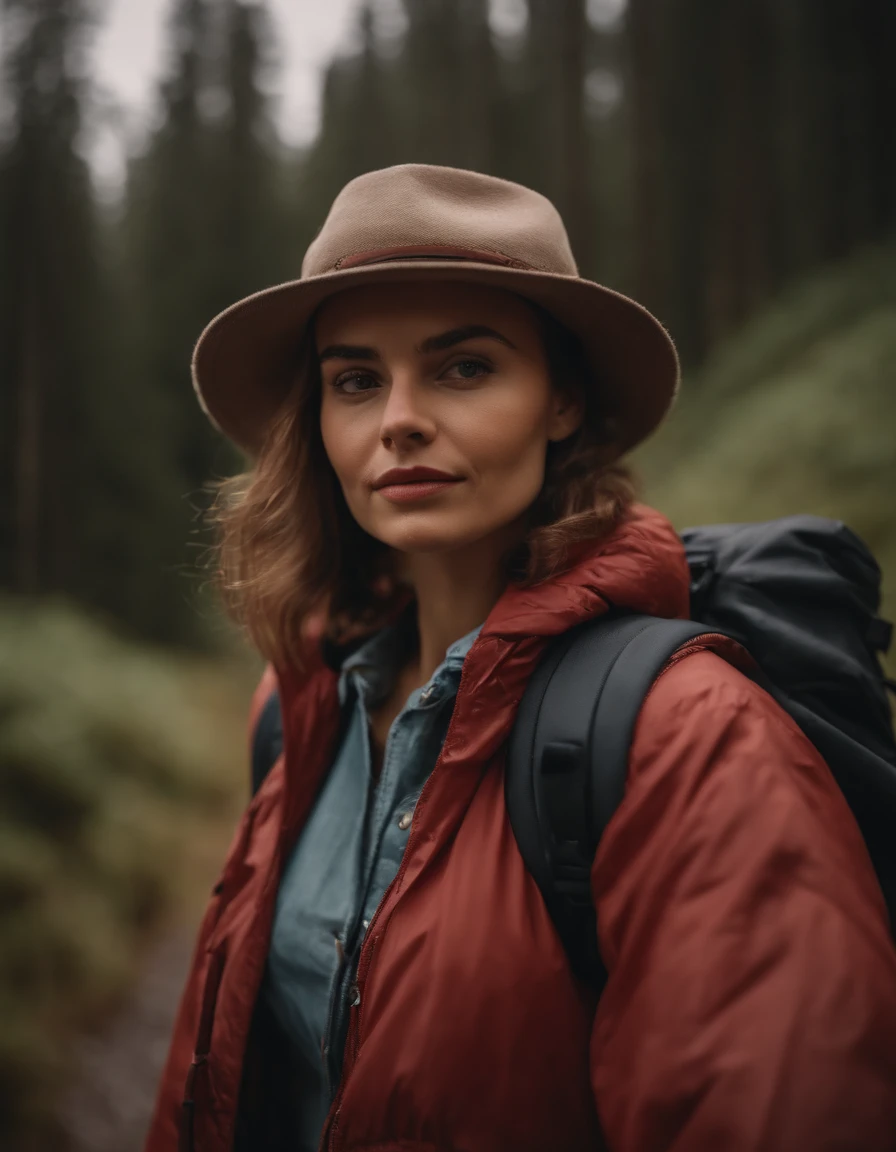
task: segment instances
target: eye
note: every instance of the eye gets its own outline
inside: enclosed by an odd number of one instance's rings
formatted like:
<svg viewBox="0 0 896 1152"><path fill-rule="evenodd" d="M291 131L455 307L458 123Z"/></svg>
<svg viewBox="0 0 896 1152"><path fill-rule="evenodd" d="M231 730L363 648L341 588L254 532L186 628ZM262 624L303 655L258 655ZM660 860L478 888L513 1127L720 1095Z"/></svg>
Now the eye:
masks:
<svg viewBox="0 0 896 1152"><path fill-rule="evenodd" d="M342 374L334 379L331 384L332 389L345 395L357 395L372 390L378 383L375 377L365 372L352 372Z"/></svg>
<svg viewBox="0 0 896 1152"><path fill-rule="evenodd" d="M448 370L446 374L452 374L464 380L473 380L488 374L492 371L491 365L479 359L465 358L454 363Z"/></svg>

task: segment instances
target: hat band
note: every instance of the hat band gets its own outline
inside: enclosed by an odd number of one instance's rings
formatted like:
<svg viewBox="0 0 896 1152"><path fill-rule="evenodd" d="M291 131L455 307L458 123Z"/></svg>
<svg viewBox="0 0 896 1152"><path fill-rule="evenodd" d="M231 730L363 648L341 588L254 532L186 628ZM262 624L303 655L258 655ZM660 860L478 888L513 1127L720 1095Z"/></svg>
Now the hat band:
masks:
<svg viewBox="0 0 896 1152"><path fill-rule="evenodd" d="M337 270L397 260L414 259L438 259L465 260L526 270L533 270L531 265L499 252L448 245L412 245L371 250L339 258L334 266Z"/></svg>

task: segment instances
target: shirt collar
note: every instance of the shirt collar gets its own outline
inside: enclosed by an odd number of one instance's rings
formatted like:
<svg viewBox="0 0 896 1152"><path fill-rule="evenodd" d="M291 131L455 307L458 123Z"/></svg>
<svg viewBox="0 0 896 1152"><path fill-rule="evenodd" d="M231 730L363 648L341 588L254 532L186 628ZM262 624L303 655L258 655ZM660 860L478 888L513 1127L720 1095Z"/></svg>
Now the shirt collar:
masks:
<svg viewBox="0 0 896 1152"><path fill-rule="evenodd" d="M344 704L350 673L356 673L362 682L368 703L374 704L384 699L394 687L400 669L414 642L416 631L416 618L412 607L399 620L375 633L342 662L339 685L340 697ZM481 624L448 646L444 658L422 690L430 686L439 687L447 676L456 676L482 628Z"/></svg>

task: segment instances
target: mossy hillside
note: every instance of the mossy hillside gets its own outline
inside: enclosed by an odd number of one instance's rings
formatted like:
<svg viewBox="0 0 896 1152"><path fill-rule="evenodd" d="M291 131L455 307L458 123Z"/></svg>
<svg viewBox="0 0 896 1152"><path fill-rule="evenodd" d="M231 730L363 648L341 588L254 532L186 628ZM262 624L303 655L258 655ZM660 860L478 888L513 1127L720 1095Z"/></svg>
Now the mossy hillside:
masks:
<svg viewBox="0 0 896 1152"><path fill-rule="evenodd" d="M646 497L680 528L690 524L764 519L805 512L842 519L870 545L883 569L884 615L896 619L896 243L864 253L798 287L721 349L699 376L685 383L681 399L669 423L641 453L638 461L646 482Z"/></svg>
<svg viewBox="0 0 896 1152"><path fill-rule="evenodd" d="M245 667L182 658L131 646L66 606L0 599L0 1021L0 1111L4 1146L51 1147L54 1092L66 1072L66 1038L100 1019L127 986L141 944L161 917L200 898L246 791L244 723L251 674Z"/></svg>

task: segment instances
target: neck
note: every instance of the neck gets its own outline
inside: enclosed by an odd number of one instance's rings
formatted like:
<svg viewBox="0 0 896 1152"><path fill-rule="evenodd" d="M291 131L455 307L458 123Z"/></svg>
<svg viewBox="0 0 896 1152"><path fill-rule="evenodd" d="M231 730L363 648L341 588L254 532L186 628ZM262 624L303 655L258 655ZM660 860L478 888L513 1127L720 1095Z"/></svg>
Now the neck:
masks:
<svg viewBox="0 0 896 1152"><path fill-rule="evenodd" d="M417 686L424 684L443 660L448 647L483 622L500 597L506 584L502 561L507 550L519 537L518 532L507 533L499 539L492 537L449 553L406 554L402 559L402 579L415 589L419 646L416 656L406 670L409 679Z"/></svg>

